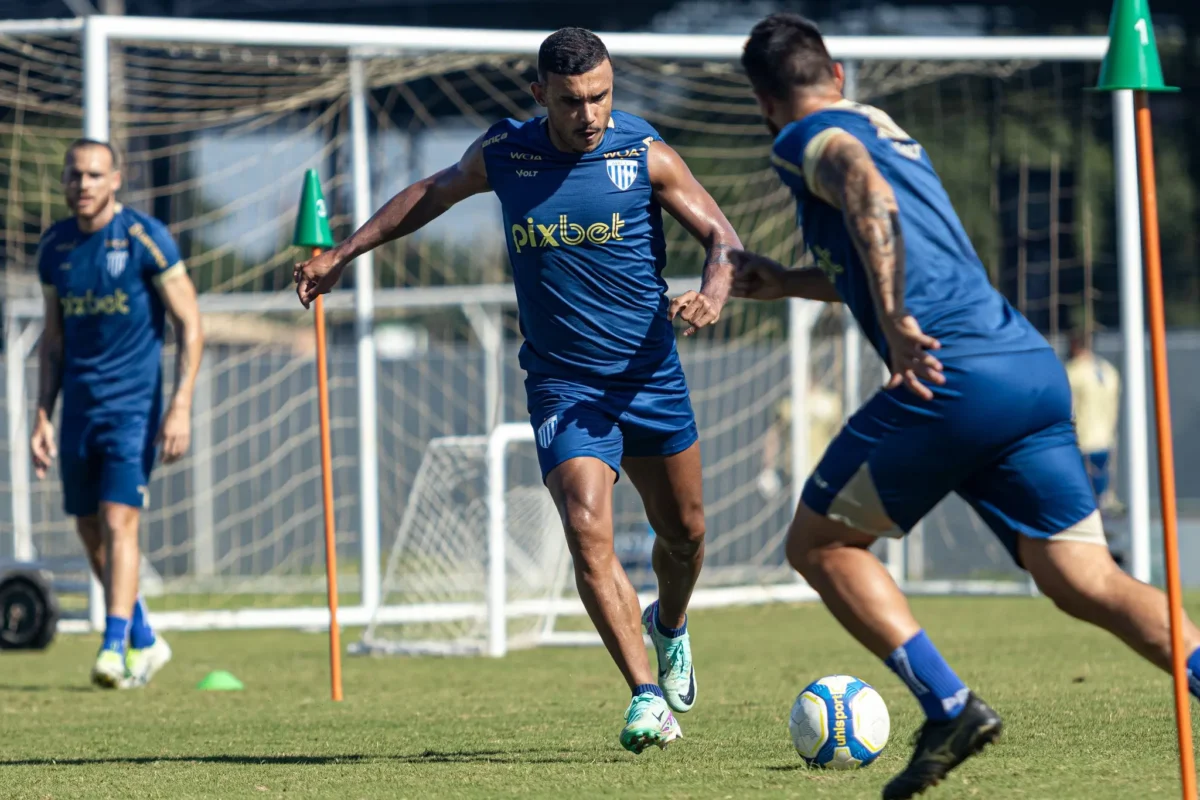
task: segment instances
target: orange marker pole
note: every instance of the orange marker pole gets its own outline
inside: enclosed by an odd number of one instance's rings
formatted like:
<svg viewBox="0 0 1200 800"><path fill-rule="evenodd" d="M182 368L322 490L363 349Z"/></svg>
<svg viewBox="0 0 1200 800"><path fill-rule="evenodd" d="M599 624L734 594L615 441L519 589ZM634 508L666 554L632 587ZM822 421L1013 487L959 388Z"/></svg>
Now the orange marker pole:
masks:
<svg viewBox="0 0 1200 800"><path fill-rule="evenodd" d="M331 693L333 701L340 702L343 698L341 667L340 631L337 619L338 597L334 506L330 424L329 391L324 304L324 295L318 295L315 301L314 316L316 346L321 465L324 508L326 565L328 606L330 614L329 643L330 647ZM313 248L313 256L319 255L322 248Z"/></svg>
<svg viewBox="0 0 1200 800"><path fill-rule="evenodd" d="M1183 608L1178 549L1177 508L1165 333L1165 316L1151 118L1147 91L1135 91L1135 102L1144 256L1152 363L1167 591L1168 595L1174 692L1183 794L1184 800L1196 800L1197 790L1186 660L1183 637Z"/></svg>

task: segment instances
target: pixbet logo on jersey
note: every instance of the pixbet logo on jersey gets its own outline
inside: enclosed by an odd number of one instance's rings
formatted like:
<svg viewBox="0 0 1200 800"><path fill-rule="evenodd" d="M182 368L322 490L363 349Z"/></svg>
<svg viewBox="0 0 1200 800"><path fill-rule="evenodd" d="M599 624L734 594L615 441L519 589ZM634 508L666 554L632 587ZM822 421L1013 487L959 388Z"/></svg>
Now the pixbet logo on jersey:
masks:
<svg viewBox="0 0 1200 800"><path fill-rule="evenodd" d="M122 290L118 289L111 295L96 295L90 290L81 296L70 293L60 299L64 318L96 316L129 315L130 311L128 294Z"/></svg>
<svg viewBox="0 0 1200 800"><path fill-rule="evenodd" d="M621 241L620 229L626 224L617 213L612 213L611 223L597 222L585 226L569 221L567 213L559 215L557 222L550 224L537 223L532 217L526 219L526 224L512 224L511 229L512 242L517 254L527 247L544 247L575 246L588 242L602 245L609 241Z"/></svg>

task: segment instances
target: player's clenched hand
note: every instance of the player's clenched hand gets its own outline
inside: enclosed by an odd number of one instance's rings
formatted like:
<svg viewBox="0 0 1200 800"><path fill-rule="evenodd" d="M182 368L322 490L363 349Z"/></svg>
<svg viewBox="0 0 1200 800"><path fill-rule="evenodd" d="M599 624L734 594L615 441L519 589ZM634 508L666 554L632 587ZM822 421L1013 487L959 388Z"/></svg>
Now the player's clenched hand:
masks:
<svg viewBox="0 0 1200 800"><path fill-rule="evenodd" d="M766 301L775 300L785 297L785 280L786 268L770 258L742 250L731 250L729 256L735 268L732 296L743 298Z"/></svg>
<svg viewBox="0 0 1200 800"><path fill-rule="evenodd" d="M40 479L44 479L53 460L57 455L54 430L52 423L44 416L40 415L31 439L31 453L36 476Z"/></svg>
<svg viewBox="0 0 1200 800"><path fill-rule="evenodd" d="M162 450L162 460L165 465L178 460L185 454L190 444L190 409L180 406L172 406L164 417L159 434L158 442Z"/></svg>
<svg viewBox="0 0 1200 800"><path fill-rule="evenodd" d="M699 329L718 321L720 314L720 308L714 300L700 292L690 290L671 301L668 311L668 318L673 321L678 317L691 325L684 332L683 336L690 336Z"/></svg>
<svg viewBox="0 0 1200 800"><path fill-rule="evenodd" d="M883 320L883 330L889 349L891 377L887 385L889 389L903 386L924 400L933 400L933 393L927 384L942 386L946 383L942 363L930 352L941 348L940 342L922 332L914 316L907 315L888 322Z"/></svg>
<svg viewBox="0 0 1200 800"><path fill-rule="evenodd" d="M318 295L328 293L339 279L344 266L335 248L324 252L305 262L296 264L294 268L294 277L297 293L301 303L307 310Z"/></svg>

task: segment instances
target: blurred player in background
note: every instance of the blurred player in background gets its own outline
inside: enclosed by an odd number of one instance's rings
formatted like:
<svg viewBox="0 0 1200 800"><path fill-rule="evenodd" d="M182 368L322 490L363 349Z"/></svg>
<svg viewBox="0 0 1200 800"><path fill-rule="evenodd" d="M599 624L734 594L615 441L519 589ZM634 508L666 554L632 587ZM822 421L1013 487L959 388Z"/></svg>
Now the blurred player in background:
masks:
<svg viewBox="0 0 1200 800"><path fill-rule="evenodd" d="M613 69L605 46L592 32L565 27L542 42L532 92L546 116L498 122L471 145L460 162L401 191L345 242L296 268L297 293L305 307L319 294L329 291L354 257L415 231L467 197L492 190L501 202L524 342L520 357L542 475L560 513L573 559L580 599L633 693L619 740L625 748L638 753L651 744L663 747L681 733L672 713L689 711L697 696L685 611L702 564L705 528L698 435L671 323L677 318L688 325L685 336L717 320L733 281L728 252L741 244L730 224L678 156L645 120L613 109ZM660 598L640 615L638 598L613 550L612 487L623 468L638 491L657 537L652 554ZM702 286L668 302L662 272L667 258L662 215L664 209L678 220L707 250ZM651 671L642 636L643 628L657 647L658 675Z"/></svg>
<svg viewBox="0 0 1200 800"><path fill-rule="evenodd" d="M39 396L31 448L36 474L43 479L56 455L59 459L66 513L74 517L92 569L104 585L107 610L104 640L91 672L92 683L105 689L144 686L171 658L171 649L149 626L145 604L138 593L140 510L149 504L148 480L159 443L165 463L179 459L189 445L192 396L202 351L202 335L195 291L173 241L162 222L118 204L115 194L122 184L115 151L107 143L83 139L72 144L66 153L63 176L66 201L74 216L53 224L40 239L37 263L44 294L45 324L39 348ZM177 324L178 354L175 392L163 417L161 352L167 311ZM51 420L60 389L64 398L58 443Z"/></svg>
<svg viewBox="0 0 1200 800"><path fill-rule="evenodd" d="M1066 370L1072 394L1072 405L1079 444L1094 491L1102 510L1115 510L1116 505L1111 486L1111 465L1118 434L1119 409L1121 386L1120 374L1114 366L1091 349L1090 336L1082 330L1073 330L1069 338L1069 351Z"/></svg>
<svg viewBox="0 0 1200 800"><path fill-rule="evenodd" d="M840 382L844 360L844 341L839 341L843 326L841 314L831 307L824 307L813 329L814 340L819 339L832 344L832 351L815 342L809 354L810 372L803 413L807 421L806 464L815 465L838 432L844 419L842 395L827 388ZM772 499L797 477L792 475L794 463L792 427L794 417L791 394L779 399L772 407L770 424L762 439L762 466L756 482L756 487L763 499Z"/></svg>
<svg viewBox="0 0 1200 800"><path fill-rule="evenodd" d="M1071 419L1071 394L1065 372L1050 344L993 288L923 148L881 111L843 99L844 71L832 61L816 26L793 14L775 14L756 25L749 38L742 59L774 141L772 161L797 200L799 225L818 266L794 271L762 256L738 252L735 295L766 300L790 296L846 303L891 371L890 383L853 415L810 476L789 532L786 554L840 623L908 685L926 714L910 764L884 788L883 798L908 798L922 792L1001 733L1002 721L952 670L913 616L904 595L869 548L880 536L903 536L949 492L957 492L972 505L1048 597L1065 612L1109 630L1154 664L1170 669L1170 643L1166 601L1161 591L1126 576L1110 557ZM1200 631L1189 622L1184 632L1194 693L1200 694Z"/></svg>
<svg viewBox="0 0 1200 800"><path fill-rule="evenodd" d="M1119 372L1111 363L1093 352L1091 345L1091 336L1080 329L1070 332L1066 370L1072 394L1072 406L1077 436L1087 472L1102 514L1118 514L1123 511L1112 486L1111 475L1118 433L1119 410L1121 386ZM1125 554L1118 549L1112 549L1113 556L1119 565L1124 566ZM1106 535L1112 548L1111 537L1106 529Z"/></svg>
<svg viewBox="0 0 1200 800"><path fill-rule="evenodd" d="M775 496L792 480L792 431L793 416L791 396L784 396L773 406L771 425L763 436L762 469L756 482L759 493L767 500ZM814 382L807 391L805 413L808 419L807 444L808 464L816 464L836 435L843 421L842 400L839 394Z"/></svg>

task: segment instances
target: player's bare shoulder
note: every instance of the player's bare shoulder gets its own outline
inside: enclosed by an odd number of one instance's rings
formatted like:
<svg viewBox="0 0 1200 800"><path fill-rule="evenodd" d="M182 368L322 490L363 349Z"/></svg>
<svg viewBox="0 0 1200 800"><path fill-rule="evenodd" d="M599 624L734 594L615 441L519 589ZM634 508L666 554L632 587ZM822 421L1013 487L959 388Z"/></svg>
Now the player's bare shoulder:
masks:
<svg viewBox="0 0 1200 800"><path fill-rule="evenodd" d="M678 152L664 141L659 139L648 141L646 160L652 187L657 191L671 186L679 182L685 175L691 177L690 171Z"/></svg>
<svg viewBox="0 0 1200 800"><path fill-rule="evenodd" d="M454 196L454 203L476 194L487 192L491 190L484 157L484 149L488 143L487 131L475 139L463 154L458 163L438 174L439 188Z"/></svg>

